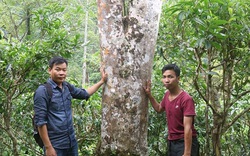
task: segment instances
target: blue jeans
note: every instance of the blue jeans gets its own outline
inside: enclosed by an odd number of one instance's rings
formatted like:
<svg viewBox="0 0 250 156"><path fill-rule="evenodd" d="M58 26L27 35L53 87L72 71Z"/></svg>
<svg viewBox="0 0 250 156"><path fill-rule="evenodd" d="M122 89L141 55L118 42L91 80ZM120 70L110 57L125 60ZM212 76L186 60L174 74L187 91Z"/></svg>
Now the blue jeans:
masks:
<svg viewBox="0 0 250 156"><path fill-rule="evenodd" d="M73 147L66 149L60 149L54 148L57 154L57 156L78 156L78 144L74 145Z"/></svg>

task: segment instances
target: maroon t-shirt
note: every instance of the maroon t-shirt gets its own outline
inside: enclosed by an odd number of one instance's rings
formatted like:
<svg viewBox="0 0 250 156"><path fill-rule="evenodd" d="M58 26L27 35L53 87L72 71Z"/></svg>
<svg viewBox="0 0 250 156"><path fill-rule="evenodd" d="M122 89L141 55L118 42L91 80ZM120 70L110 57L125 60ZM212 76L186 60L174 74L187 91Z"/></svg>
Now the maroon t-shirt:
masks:
<svg viewBox="0 0 250 156"><path fill-rule="evenodd" d="M162 108L164 108L166 113L168 129L168 140L175 140L179 139L184 138L184 127L183 123L184 119L184 116L196 116L194 102L192 98L188 93L184 91L175 98L174 100L170 101L169 100L169 91L167 91L161 103ZM194 138L197 134L196 130L194 128L194 124L193 122L192 129L192 135Z"/></svg>

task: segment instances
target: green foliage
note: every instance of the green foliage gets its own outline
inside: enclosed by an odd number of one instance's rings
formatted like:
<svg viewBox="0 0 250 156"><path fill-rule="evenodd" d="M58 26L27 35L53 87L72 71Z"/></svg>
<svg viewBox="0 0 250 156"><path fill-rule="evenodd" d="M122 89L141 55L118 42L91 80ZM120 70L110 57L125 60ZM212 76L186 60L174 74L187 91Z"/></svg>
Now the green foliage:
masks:
<svg viewBox="0 0 250 156"><path fill-rule="evenodd" d="M74 118L75 128L77 135L79 147L79 155L83 156L88 155L94 155L95 152L100 141L101 125L101 91L100 89L97 93L93 94L89 100L87 102L83 101L75 100L73 104L74 110Z"/></svg>

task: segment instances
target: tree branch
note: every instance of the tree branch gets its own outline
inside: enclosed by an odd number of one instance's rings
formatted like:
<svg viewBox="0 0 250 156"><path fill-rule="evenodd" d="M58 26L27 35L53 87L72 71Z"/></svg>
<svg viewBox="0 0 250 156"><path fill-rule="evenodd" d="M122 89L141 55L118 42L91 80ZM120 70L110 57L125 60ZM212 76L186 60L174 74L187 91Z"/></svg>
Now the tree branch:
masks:
<svg viewBox="0 0 250 156"><path fill-rule="evenodd" d="M228 108L229 108L240 99L245 95L249 93L250 93L250 90L246 90L248 91L243 92L236 97L238 98L235 99L230 103Z"/></svg>
<svg viewBox="0 0 250 156"><path fill-rule="evenodd" d="M228 129L230 127L242 116L246 113L250 111L250 107L247 108L235 116L231 122L225 125L225 127L224 127L222 132L225 133Z"/></svg>
<svg viewBox="0 0 250 156"><path fill-rule="evenodd" d="M219 115L216 111L214 107L210 104L209 105L209 100L201 93L200 88L197 82L198 82L199 72L199 70L202 70L202 62L200 57L198 53L198 49L196 47L194 51L195 56L198 61L198 65L197 66L196 71L195 75L196 73L194 80L194 85L197 91L202 98L208 106L212 109L213 113L217 114L218 115Z"/></svg>
<svg viewBox="0 0 250 156"><path fill-rule="evenodd" d="M208 103L208 101L205 96L204 97L200 90L200 88L197 82L198 82L199 70L201 69L201 65L202 63L198 53L198 51L196 47L194 51L196 59L198 60L198 64L196 70L194 81L195 87L199 94L206 103Z"/></svg>

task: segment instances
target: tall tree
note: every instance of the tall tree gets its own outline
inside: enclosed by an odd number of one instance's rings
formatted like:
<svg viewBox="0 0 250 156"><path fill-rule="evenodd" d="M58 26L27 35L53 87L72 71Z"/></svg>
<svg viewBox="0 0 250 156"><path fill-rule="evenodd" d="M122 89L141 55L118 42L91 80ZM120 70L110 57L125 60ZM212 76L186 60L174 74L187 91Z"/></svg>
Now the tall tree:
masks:
<svg viewBox="0 0 250 156"><path fill-rule="evenodd" d="M120 155L148 155L147 148L147 140L148 102L142 87L145 81L151 77L152 63L154 55L154 51L158 30L158 26L162 3L161 0L116 0L112 1L106 0L98 0L98 22L100 37L100 44L102 59L102 64L109 76L108 82L104 89L103 95L102 108L101 145L100 155L109 155L113 154Z"/></svg>

